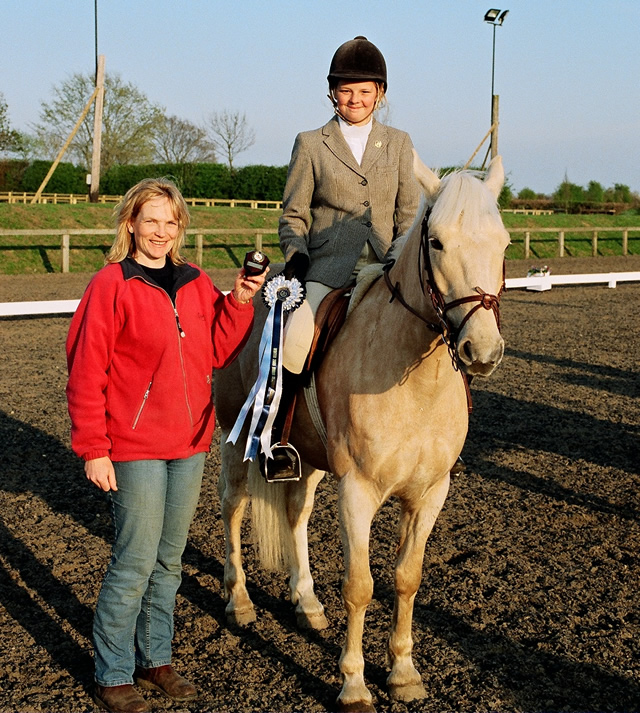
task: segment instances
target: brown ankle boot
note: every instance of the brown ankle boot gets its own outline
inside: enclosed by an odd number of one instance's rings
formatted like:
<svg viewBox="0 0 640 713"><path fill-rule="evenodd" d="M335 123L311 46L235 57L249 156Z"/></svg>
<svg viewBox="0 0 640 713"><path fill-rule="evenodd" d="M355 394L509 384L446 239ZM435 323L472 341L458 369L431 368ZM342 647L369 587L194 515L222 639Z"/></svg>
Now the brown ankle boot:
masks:
<svg viewBox="0 0 640 713"><path fill-rule="evenodd" d="M170 664L148 669L136 667L135 678L137 683L141 688L158 691L175 701L186 701L191 700L197 697L197 691L194 685L178 674Z"/></svg>
<svg viewBox="0 0 640 713"><path fill-rule="evenodd" d="M94 702L101 708L112 713L145 713L150 711L148 704L138 693L131 684L106 687L102 686L96 684L93 695Z"/></svg>

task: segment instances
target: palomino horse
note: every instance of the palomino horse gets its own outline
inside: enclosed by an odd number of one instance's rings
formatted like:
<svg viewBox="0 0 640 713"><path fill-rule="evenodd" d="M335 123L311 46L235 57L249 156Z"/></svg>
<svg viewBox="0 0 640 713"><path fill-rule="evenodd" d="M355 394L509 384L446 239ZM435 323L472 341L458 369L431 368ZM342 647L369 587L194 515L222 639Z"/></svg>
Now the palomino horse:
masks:
<svg viewBox="0 0 640 713"><path fill-rule="evenodd" d="M504 346L499 329L498 301L504 285L504 253L509 241L496 204L505 177L500 156L493 160L483 181L475 172L459 171L441 179L415 157L414 172L425 193L421 208L411 230L394 244L392 265L383 279L375 280L348 317L316 373L317 398L326 430L326 446L314 425L304 398L299 398L290 439L301 454L304 464L302 481L266 484L252 465L252 508L261 554L264 563L274 565L276 534L284 530L291 595L300 624L316 628L327 626L322 606L314 594L307 552L307 526L317 484L327 470L338 480L339 516L345 568L342 591L347 614L347 633L339 663L343 685L337 701L341 710L373 711L372 697L365 684L362 645L365 612L374 592L369 563L369 541L372 519L383 503L393 495L400 503L399 541L395 566L395 602L388 645L390 696L406 701L427 695L412 659L412 608L421 579L425 543L447 496L450 470L462 449L468 428L468 393L460 369L470 375L488 376L502 359ZM240 525L249 494L243 444L224 443L256 375L261 320L257 317L253 337L235 364L216 375L215 390L217 412L222 429L222 467L219 488L226 540L224 582L229 620L244 625L256 618L246 587L240 552ZM281 511L272 509L278 499Z"/></svg>

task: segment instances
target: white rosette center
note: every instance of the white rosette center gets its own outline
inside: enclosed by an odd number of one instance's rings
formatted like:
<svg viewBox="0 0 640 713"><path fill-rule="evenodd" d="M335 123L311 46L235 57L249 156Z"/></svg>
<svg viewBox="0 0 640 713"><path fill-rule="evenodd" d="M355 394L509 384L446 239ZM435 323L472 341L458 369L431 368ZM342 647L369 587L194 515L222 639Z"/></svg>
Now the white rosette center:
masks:
<svg viewBox="0 0 640 713"><path fill-rule="evenodd" d="M278 274L266 281L262 289L262 299L269 308L273 308L277 302L282 302L282 312L291 312L301 305L305 298L306 292L304 286L295 277L289 280L286 279L283 274Z"/></svg>

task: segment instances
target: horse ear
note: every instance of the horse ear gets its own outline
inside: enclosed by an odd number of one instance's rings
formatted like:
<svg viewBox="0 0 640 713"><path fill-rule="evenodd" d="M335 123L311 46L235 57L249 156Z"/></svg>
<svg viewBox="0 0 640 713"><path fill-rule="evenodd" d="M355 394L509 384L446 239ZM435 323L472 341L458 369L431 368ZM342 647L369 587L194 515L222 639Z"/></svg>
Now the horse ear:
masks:
<svg viewBox="0 0 640 713"><path fill-rule="evenodd" d="M501 156L497 154L492 160L489 165L487 173L485 177L484 182L497 199L503 187L505 179L505 175L503 166Z"/></svg>
<svg viewBox="0 0 640 713"><path fill-rule="evenodd" d="M418 182L422 187L428 199L433 198L439 189L440 183L439 177L424 164L419 157L415 149L413 149L413 157L414 155L413 165L414 173Z"/></svg>

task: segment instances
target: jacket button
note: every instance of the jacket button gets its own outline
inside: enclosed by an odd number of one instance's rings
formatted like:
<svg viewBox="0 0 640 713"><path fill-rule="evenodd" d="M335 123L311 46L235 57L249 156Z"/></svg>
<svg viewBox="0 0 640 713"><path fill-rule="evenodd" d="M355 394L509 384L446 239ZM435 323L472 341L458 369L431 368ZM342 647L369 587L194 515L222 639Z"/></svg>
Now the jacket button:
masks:
<svg viewBox="0 0 640 713"><path fill-rule="evenodd" d="M363 204L366 208L367 207L370 205L370 202L368 201L364 201Z"/></svg>
<svg viewBox="0 0 640 713"><path fill-rule="evenodd" d="M367 179L363 179L361 182L361 185L365 186L369 184L368 183Z"/></svg>
<svg viewBox="0 0 640 713"><path fill-rule="evenodd" d="M373 222L369 221L365 223L366 227L370 228L372 227L372 223Z"/></svg>

